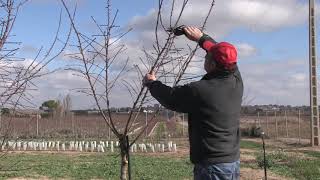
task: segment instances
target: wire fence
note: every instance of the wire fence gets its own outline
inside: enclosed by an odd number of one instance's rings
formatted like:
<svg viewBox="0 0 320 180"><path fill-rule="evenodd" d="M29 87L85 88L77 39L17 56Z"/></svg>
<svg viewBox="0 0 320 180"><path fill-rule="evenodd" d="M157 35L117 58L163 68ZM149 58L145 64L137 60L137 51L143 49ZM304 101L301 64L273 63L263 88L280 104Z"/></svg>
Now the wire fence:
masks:
<svg viewBox="0 0 320 180"><path fill-rule="evenodd" d="M58 118L53 116L42 117L38 114L25 116L13 116L3 115L0 119L0 137L25 139L50 138L69 138L82 139L95 138L112 139L113 135L101 116L97 114L77 115L70 113L68 116ZM300 143L303 140L310 139L310 115L303 111L267 111L248 114L242 114L240 120L240 124L242 136L256 136L258 127L266 133L267 137L275 139L290 139ZM183 114L165 111L157 116L156 122L152 124L149 120L154 115L151 113L140 113L133 127L133 134L141 131L143 126L150 123L150 125L147 129L143 138L152 138L156 139L173 138L184 138L188 137L188 118L187 114ZM114 116L116 125L121 131L128 117L128 113L115 113Z"/></svg>
<svg viewBox="0 0 320 180"><path fill-rule="evenodd" d="M253 136L258 135L255 131L259 126L261 130L264 131L267 137L272 138L276 140L281 140L285 139L289 140L293 142L300 143L308 141L311 137L310 115L308 112L297 110L299 111L277 111L259 112L254 114L248 115L242 115L241 120L241 125L242 131L246 135Z"/></svg>

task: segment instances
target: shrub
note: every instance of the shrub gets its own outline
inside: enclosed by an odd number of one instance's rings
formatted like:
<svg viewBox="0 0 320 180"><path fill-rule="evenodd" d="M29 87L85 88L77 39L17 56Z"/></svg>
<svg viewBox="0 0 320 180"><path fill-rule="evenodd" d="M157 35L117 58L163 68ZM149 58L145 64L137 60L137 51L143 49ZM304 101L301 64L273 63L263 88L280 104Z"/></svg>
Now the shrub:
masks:
<svg viewBox="0 0 320 180"><path fill-rule="evenodd" d="M242 128L241 131L241 135L247 137L260 137L261 132L261 128L257 127L256 125L252 125L252 126L246 128Z"/></svg>
<svg viewBox="0 0 320 180"><path fill-rule="evenodd" d="M264 168L264 159L263 152L262 152L258 154L256 158L258 167L260 168ZM267 168L271 168L274 164L274 160L270 157L272 156L266 155L266 166Z"/></svg>
<svg viewBox="0 0 320 180"><path fill-rule="evenodd" d="M282 149L279 149L279 150L269 153L266 154L266 167L269 168L273 167L278 164L285 161L288 161L289 157ZM257 154L256 158L258 166L258 167L263 168L264 166L264 160L263 151L262 151Z"/></svg>

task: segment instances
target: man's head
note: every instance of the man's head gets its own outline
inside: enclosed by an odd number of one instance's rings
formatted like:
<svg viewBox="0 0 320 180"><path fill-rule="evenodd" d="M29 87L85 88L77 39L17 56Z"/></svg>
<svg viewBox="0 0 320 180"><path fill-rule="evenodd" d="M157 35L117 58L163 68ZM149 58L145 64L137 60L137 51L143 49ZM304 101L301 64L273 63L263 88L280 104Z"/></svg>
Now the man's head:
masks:
<svg viewBox="0 0 320 180"><path fill-rule="evenodd" d="M232 45L226 42L216 43L213 41L208 40L203 42L202 47L207 51L206 60L204 64L204 68L207 72L208 73L213 71L218 68L223 70L232 71L236 67L237 59L237 52L236 48ZM188 27L181 26L177 29L182 28L184 32L183 32L190 40L198 42L201 38L204 35L202 31L196 27L186 26Z"/></svg>
<svg viewBox="0 0 320 180"><path fill-rule="evenodd" d="M214 71L216 68L220 68L226 70L232 71L235 67L237 62L237 51L235 47L229 43L225 42L218 43L216 44L210 41L205 41L203 47L204 45L204 49L208 52L205 58L204 69L205 69L207 73Z"/></svg>

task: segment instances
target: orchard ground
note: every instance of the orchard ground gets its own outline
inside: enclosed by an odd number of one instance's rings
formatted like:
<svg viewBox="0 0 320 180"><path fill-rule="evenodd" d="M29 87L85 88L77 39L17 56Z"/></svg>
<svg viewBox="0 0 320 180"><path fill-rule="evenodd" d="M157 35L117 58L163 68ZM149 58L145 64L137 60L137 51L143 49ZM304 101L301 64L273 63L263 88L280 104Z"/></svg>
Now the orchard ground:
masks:
<svg viewBox="0 0 320 180"><path fill-rule="evenodd" d="M1 159L0 166L2 169L0 173L0 179L118 179L120 167L119 166L119 157L118 153L89 153L67 152L52 152L48 151L44 152L30 151L28 152L8 152ZM300 145L271 140L266 140L267 146L268 179L319 179L320 175L320 149L308 147L307 145ZM178 152L154 153L133 153L131 157L132 167L132 175L133 179L166 179L170 180L187 179L192 179L193 166L189 160L189 152L187 146L180 146ZM260 167L262 162L262 145L260 139L242 139L241 144L241 179L263 179L264 175L263 169ZM187 142L187 139L181 140L179 140Z"/></svg>

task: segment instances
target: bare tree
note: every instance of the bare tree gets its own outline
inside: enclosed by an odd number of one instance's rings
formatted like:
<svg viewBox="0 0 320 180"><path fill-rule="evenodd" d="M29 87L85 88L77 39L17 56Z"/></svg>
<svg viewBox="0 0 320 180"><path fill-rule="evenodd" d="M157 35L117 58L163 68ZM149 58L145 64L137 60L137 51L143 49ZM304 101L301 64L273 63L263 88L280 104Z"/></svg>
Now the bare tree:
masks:
<svg viewBox="0 0 320 180"><path fill-rule="evenodd" d="M242 99L242 106L247 106L253 103L253 102L256 98L250 88L246 88L248 89L245 89L244 95Z"/></svg>
<svg viewBox="0 0 320 180"><path fill-rule="evenodd" d="M68 94L64 97L63 102L64 112L65 116L68 116L71 111L72 107L72 100L70 94Z"/></svg>
<svg viewBox="0 0 320 180"><path fill-rule="evenodd" d="M148 125L142 125L140 132L136 133L136 127L134 125L138 118L142 107L152 100L146 87L142 85L143 72L148 72L155 71L160 78L169 78L173 80L173 85L177 85L180 81L199 47L183 49L176 47L175 41L176 37L173 32L166 30L178 27L189 0L175 1L170 1L169 16L164 15L169 13L164 12L164 6L165 0L158 0L158 10L156 16L156 23L154 31L155 35L155 40L152 50L144 49L141 51L146 55L140 58L141 64L137 65L129 66L129 58L123 58L126 49L125 45L121 43L121 39L132 29L124 30L120 29L116 24L116 20L119 13L117 9L114 13L111 7L111 0L106 0L106 23L99 24L93 16L92 19L98 30L98 34L87 35L81 32L77 26L72 14L64 1L61 1L70 19L75 36L77 40L77 44L72 46L77 46L77 51L68 55L78 62L75 66L68 68L77 73L77 75L86 79L88 83L88 88L81 88L80 91L93 98L98 109L106 124L117 138L120 144L121 168L120 179L131 179L129 149L140 137L145 131ZM125 88L132 99L132 104L127 121L121 124L111 112L111 94L115 87L120 85ZM214 1L212 0L208 13L203 22L202 29L203 29L214 5ZM136 73L138 77L129 79L123 78L123 74ZM156 121L157 112L148 120L151 121ZM132 135L133 140L129 143L129 135ZM164 16L168 22L164 22ZM118 66L114 69L115 64Z"/></svg>
<svg viewBox="0 0 320 180"><path fill-rule="evenodd" d="M56 117L54 118L60 118L60 119L64 118L69 115L72 107L72 102L70 94L68 94L64 96L63 95L59 95L59 97L55 102L57 103L57 107L54 109Z"/></svg>
<svg viewBox="0 0 320 180"><path fill-rule="evenodd" d="M61 13L56 34L48 50L45 53L43 48L40 48L34 59L30 60L26 60L25 58L17 57L17 53L19 49L20 42L12 42L10 40L13 35L11 33L15 23L19 10L28 0L2 0L0 3L0 77L0 109L5 107L11 109L12 116L6 124L2 123L0 131L0 151L2 150L2 146L6 144L6 141L10 138L12 126L12 118L14 117L17 110L33 106L35 105L31 102L32 96L29 92L32 90L36 90L37 87L33 80L52 72L44 69L46 66L62 53L64 48L65 48L70 36L71 28L65 41L59 39L61 24ZM9 165L5 167L0 167L0 170L8 169L14 165ZM52 51L60 42L60 46L56 52ZM4 156L4 153L0 158Z"/></svg>
<svg viewBox="0 0 320 180"><path fill-rule="evenodd" d="M71 113L72 103L71 98L69 94L65 95L67 96L62 97L62 99L58 99L57 102L57 107L54 111L53 113L54 113L53 119L57 122L57 127L59 131L63 129L64 128L64 124L63 123L69 118L71 118Z"/></svg>

